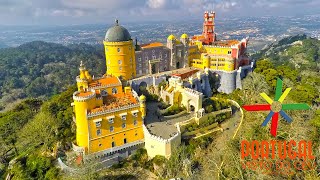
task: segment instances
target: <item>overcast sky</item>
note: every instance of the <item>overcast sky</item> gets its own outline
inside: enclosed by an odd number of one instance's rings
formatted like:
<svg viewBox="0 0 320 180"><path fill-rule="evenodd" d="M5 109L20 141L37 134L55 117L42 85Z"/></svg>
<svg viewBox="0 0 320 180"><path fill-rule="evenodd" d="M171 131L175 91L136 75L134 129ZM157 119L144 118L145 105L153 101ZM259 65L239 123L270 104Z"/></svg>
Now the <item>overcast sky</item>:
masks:
<svg viewBox="0 0 320 180"><path fill-rule="evenodd" d="M223 18L243 16L264 16L268 15L281 16L287 16L306 15L320 13L320 0L0 0L0 25L55 25L78 24L96 24L100 23L107 24L113 23L115 18L118 18L120 22L138 22L164 20L186 20L199 17L202 18L203 11L208 10L214 10L219 18Z"/></svg>

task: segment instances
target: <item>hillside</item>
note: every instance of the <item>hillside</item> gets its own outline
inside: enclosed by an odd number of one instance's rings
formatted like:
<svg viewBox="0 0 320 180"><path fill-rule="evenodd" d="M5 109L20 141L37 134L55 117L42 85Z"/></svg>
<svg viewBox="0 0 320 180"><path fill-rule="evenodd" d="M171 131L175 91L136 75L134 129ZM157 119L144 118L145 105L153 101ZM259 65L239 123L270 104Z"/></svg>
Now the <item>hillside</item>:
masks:
<svg viewBox="0 0 320 180"><path fill-rule="evenodd" d="M257 60L255 72L264 75L268 83L274 87L275 87L276 76L283 78L285 84L293 88L290 95L296 102L306 102L312 105L319 105L320 101L320 91L319 93L320 85L320 41L316 39L310 38L304 35L299 35L291 37L285 38L274 44L272 44L267 48L252 56Z"/></svg>
<svg viewBox="0 0 320 180"><path fill-rule="evenodd" d="M240 160L240 140L312 140L315 157L320 157L319 145L320 141L320 94L319 57L320 41L302 36L296 36L287 38L273 44L253 56L257 61L255 70L243 79L243 90L239 89L228 95L224 94L214 94L218 98L225 98L237 101L240 105L266 103L258 93L265 92L272 98L274 93L276 78L281 77L284 82L284 88L293 87L284 103L307 103L311 106L311 110L297 111L287 111L288 115L294 119L290 125L283 120L279 120L278 135L275 139L269 135L270 124L262 129L261 124L267 113L254 113L244 112L244 119L237 136L233 139L222 135L200 138L182 145L174 152L169 160L158 156L151 160L147 159L147 154L142 149L128 160L110 169L98 173L90 172L86 173L86 177L74 177L69 179L123 179L129 177L133 179L142 179L151 172L164 179L169 179L175 177L183 177L183 179L203 179L208 176L212 179L267 179L314 179L319 178L319 163L317 167L318 170L302 171L295 170L293 175L289 176L266 174L256 171L246 170L242 168ZM14 179L66 179L65 175L54 166L56 155L71 148L70 144L75 138L75 129L72 120L72 94L75 90L75 85L64 91L68 84L75 84L74 78L77 74L80 60L87 60L88 66L96 74L103 72L104 62L101 48L85 45L63 46L55 44L40 42L34 42L15 48L0 50L1 63L6 65L6 69L1 67L6 73L5 80L15 78L23 82L19 85L21 90L26 93L24 97L41 96L49 97L53 94L58 93L44 101L32 99L25 100L12 109L4 113L0 113L0 147L0 178L5 178L6 174L10 173ZM47 88L35 94L30 94L24 89L40 90ZM2 81L4 91L8 85ZM224 144L223 148L217 148L217 144ZM25 77L29 78L30 83L25 83ZM39 77L47 81L35 81ZM56 90L49 89L51 84ZM14 95L10 90L6 93ZM14 88L16 92L20 88ZM115 174L115 171L122 175Z"/></svg>
<svg viewBox="0 0 320 180"><path fill-rule="evenodd" d="M3 109L5 105L20 99L31 97L42 97L46 98L63 91L69 86L75 83L75 78L78 73L78 67L81 60L85 63L87 68L95 75L101 75L105 70L103 48L102 46L93 46L85 44L81 44L65 46L58 44L42 42L43 41L35 41L33 42L27 43L15 48L10 48L0 49L0 110Z"/></svg>

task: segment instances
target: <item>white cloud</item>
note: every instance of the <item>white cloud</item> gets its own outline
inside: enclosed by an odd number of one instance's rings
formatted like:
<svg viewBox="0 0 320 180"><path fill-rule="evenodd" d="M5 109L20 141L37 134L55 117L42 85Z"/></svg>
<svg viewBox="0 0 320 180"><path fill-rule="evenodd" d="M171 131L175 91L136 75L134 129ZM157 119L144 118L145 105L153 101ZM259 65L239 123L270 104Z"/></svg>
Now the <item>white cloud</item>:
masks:
<svg viewBox="0 0 320 180"><path fill-rule="evenodd" d="M165 7L166 3L166 0L148 0L147 3L148 7L153 8L151 9L156 9Z"/></svg>

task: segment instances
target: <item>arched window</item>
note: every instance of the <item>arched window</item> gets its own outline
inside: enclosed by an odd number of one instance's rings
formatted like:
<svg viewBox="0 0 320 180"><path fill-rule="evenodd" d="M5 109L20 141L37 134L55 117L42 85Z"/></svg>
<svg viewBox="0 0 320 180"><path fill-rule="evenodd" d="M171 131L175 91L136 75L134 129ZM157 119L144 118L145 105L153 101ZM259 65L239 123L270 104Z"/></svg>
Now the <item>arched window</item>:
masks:
<svg viewBox="0 0 320 180"><path fill-rule="evenodd" d="M118 60L118 64L121 64L123 62L120 60Z"/></svg>
<svg viewBox="0 0 320 180"><path fill-rule="evenodd" d="M123 123L122 126L122 128L126 128L126 123Z"/></svg>
<svg viewBox="0 0 320 180"><path fill-rule="evenodd" d="M110 126L110 132L113 132L114 131L114 127L112 126Z"/></svg>
<svg viewBox="0 0 320 180"><path fill-rule="evenodd" d="M117 51L120 52L120 48L117 48Z"/></svg>
<svg viewBox="0 0 320 180"><path fill-rule="evenodd" d="M117 94L117 88L113 88L112 90L112 94Z"/></svg>

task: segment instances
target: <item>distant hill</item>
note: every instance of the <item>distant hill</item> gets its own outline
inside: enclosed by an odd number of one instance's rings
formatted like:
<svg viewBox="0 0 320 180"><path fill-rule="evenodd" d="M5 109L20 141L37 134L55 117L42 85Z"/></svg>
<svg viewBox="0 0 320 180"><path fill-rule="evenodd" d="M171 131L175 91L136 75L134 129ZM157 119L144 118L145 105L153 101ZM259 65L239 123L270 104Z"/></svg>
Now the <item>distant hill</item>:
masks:
<svg viewBox="0 0 320 180"><path fill-rule="evenodd" d="M81 59L90 71L90 72L96 75L102 75L105 70L105 64L103 46L93 46L85 44L77 44L66 46L58 44L39 41L35 41L13 48L0 49L0 105L4 106L6 104L21 98L32 97L47 97L65 90L70 85L75 83L75 77L79 74L78 69Z"/></svg>
<svg viewBox="0 0 320 180"><path fill-rule="evenodd" d="M302 102L308 102L314 104L320 104L320 56L320 40L308 37L305 35L298 35L296 36L288 37L270 45L252 56L253 58L257 60L255 72L259 73L265 76L266 80L270 80L274 84L276 77L281 77L285 80L287 84L291 84L291 86L295 86L290 94L295 101Z"/></svg>
<svg viewBox="0 0 320 180"><path fill-rule="evenodd" d="M291 36L283 39L275 43L271 44L266 48L263 49L257 53L252 56L254 59L258 59L269 58L276 66L285 64L287 65L294 66L298 68L304 68L302 69L310 68L314 70L318 70L316 64L320 62L320 42L318 39L310 38L305 35L299 35L295 36Z"/></svg>
<svg viewBox="0 0 320 180"><path fill-rule="evenodd" d="M0 49L5 48L7 48L10 47L5 44L1 42L0 43Z"/></svg>

